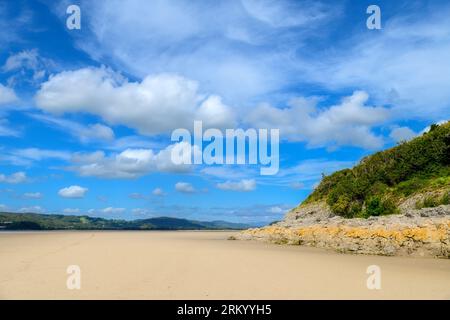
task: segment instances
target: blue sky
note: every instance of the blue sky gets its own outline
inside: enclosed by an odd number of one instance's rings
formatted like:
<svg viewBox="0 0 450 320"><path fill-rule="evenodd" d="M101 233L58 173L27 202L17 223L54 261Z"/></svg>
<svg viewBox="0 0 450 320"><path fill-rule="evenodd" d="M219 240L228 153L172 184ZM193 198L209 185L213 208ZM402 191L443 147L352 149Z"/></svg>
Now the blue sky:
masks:
<svg viewBox="0 0 450 320"><path fill-rule="evenodd" d="M280 218L309 194L323 175L353 165L366 155L417 135L429 125L449 118L450 84L450 6L447 1L274 1L268 0L182 1L24 1L0 1L0 183L0 203L3 211L22 211L75 214L132 219L166 215L203 220L223 220L251 223L266 223ZM189 128L195 120L202 120L206 126L216 128L280 128L280 170L276 176L261 176L256 166L234 165L214 166L198 165L179 170L170 164L171 132L177 128ZM366 8L375 3L381 8L382 30L368 30ZM66 9L73 3L81 8L81 30L68 30Z"/></svg>

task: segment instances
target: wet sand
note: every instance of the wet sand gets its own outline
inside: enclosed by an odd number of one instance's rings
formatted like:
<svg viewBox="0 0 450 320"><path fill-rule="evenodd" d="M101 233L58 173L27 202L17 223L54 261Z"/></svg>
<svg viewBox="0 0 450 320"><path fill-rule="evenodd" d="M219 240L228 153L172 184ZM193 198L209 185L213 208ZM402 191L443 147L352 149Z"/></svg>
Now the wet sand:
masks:
<svg viewBox="0 0 450 320"><path fill-rule="evenodd" d="M350 299L450 299L450 260L436 259L347 255L310 248L291 246L282 246L253 242L225 240L232 232L26 232L0 233L0 299ZM366 270L369 265L378 265L381 269L381 290L369 290L366 285L367 275ZM66 284L68 276L66 272L68 265L78 265L81 269L81 290L68 290Z"/></svg>

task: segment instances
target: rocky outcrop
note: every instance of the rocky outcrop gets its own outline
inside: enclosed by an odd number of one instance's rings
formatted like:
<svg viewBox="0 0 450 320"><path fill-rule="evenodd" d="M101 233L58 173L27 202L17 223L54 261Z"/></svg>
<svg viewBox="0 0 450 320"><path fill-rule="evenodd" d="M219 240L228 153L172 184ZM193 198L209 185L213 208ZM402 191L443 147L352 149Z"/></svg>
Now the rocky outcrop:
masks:
<svg viewBox="0 0 450 320"><path fill-rule="evenodd" d="M418 204L419 204L423 203L424 199L428 197L430 197L436 199L441 198L446 192L450 192L449 190L434 190L436 191L431 191L419 193L409 197L400 202L399 207L400 212L405 213L405 214L417 208ZM432 210L430 211L435 211L434 208L428 208Z"/></svg>
<svg viewBox="0 0 450 320"><path fill-rule="evenodd" d="M403 206L402 214L378 217L371 217L367 219L347 219L334 215L325 203L319 202L298 207L287 214L284 220L273 225L266 227L246 230L235 236L236 239L247 240L258 240L281 244L305 245L335 250L346 253L383 255L391 256L396 255L403 255L450 258L450 205L442 205L436 208L414 209L410 206Z"/></svg>

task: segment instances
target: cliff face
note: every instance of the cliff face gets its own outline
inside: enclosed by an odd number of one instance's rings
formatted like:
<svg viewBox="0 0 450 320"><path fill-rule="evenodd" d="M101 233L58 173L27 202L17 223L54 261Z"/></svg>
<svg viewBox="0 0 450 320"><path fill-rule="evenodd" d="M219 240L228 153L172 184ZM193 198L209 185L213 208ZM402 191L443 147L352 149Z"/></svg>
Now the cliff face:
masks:
<svg viewBox="0 0 450 320"><path fill-rule="evenodd" d="M241 239L253 239L282 244L292 244L312 246L351 253L386 255L405 255L450 258L450 123L439 126L433 126L433 130L411 141L363 159L358 165L351 169L342 170L324 178L311 195L299 206L288 213L284 220L268 227L246 230L234 238Z"/></svg>
<svg viewBox="0 0 450 320"><path fill-rule="evenodd" d="M280 244L303 245L335 250L344 253L384 255L390 256L395 255L406 255L428 257L450 258L450 205L443 205L435 208L413 209L405 209L402 214L389 216L347 219L333 214L325 203L316 203L303 206L290 212L283 221L271 226L243 231L236 238L242 240L257 240Z"/></svg>

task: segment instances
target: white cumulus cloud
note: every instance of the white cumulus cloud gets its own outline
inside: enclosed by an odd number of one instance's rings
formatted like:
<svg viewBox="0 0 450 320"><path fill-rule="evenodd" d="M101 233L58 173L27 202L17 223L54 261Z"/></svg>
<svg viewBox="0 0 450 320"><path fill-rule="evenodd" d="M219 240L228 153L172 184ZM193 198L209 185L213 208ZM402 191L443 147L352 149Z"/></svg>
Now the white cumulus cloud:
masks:
<svg viewBox="0 0 450 320"><path fill-rule="evenodd" d="M192 184L185 182L177 182L175 185L176 192L177 191L183 193L195 193L196 191L196 190L192 185Z"/></svg>
<svg viewBox="0 0 450 320"><path fill-rule="evenodd" d="M109 124L120 124L136 129L142 134L151 135L171 132L174 128L191 128L194 120L202 120L205 126L231 127L235 124L232 109L223 104L220 98L216 96L205 97L198 92L198 84L194 81L175 75L167 74L149 75L140 82L131 82L111 70L104 68L85 68L73 71L67 71L51 76L49 80L43 83L35 98L38 107L45 111L57 114L83 112L99 116Z"/></svg>
<svg viewBox="0 0 450 320"><path fill-rule="evenodd" d="M389 136L395 141L398 142L404 141L408 141L412 139L417 136L417 133L407 127L397 127L392 129Z"/></svg>
<svg viewBox="0 0 450 320"><path fill-rule="evenodd" d="M59 195L64 198L83 198L87 192L88 190L88 188L81 187L76 185L72 185L72 186L60 189L58 192Z"/></svg>
<svg viewBox="0 0 450 320"><path fill-rule="evenodd" d="M191 148L189 144L182 142L177 144L171 145L157 152L150 149L127 149L121 152L108 155L101 151L90 153L77 153L72 158L72 164L68 169L78 172L82 176L92 176L106 178L136 178L152 172L186 172L192 169L190 165L172 163L171 153L174 146L181 145L182 149Z"/></svg>
<svg viewBox="0 0 450 320"><path fill-rule="evenodd" d="M0 105L3 105L11 103L16 102L18 99L13 89L12 89L1 84L0 85Z"/></svg>
<svg viewBox="0 0 450 320"><path fill-rule="evenodd" d="M368 93L361 91L356 91L350 96L343 99L340 104L334 105L324 109L317 108L318 98L299 98L291 100L288 108L281 109L265 104L259 106L250 112L246 121L253 126L259 128L279 128L281 137L292 141L307 141L309 145L314 146L347 145L373 149L382 147L384 143L382 138L371 131L373 126L381 124L389 118L389 110L382 107L375 107L366 105L369 98Z"/></svg>
<svg viewBox="0 0 450 320"><path fill-rule="evenodd" d="M159 188L155 188L152 192L153 195L156 196L164 196L167 194L162 190L164 189Z"/></svg>
<svg viewBox="0 0 450 320"><path fill-rule="evenodd" d="M108 207L107 207L100 210L102 213L109 214L119 214L124 212L127 210L124 208Z"/></svg>
<svg viewBox="0 0 450 320"><path fill-rule="evenodd" d="M43 207L39 206L32 206L30 207L23 207L18 210L19 212L28 213L44 213L46 211Z"/></svg>
<svg viewBox="0 0 450 320"><path fill-rule="evenodd" d="M41 199L43 196L43 194L39 192L27 192L29 193L24 193L23 196L24 198L29 199Z"/></svg>
<svg viewBox="0 0 450 320"><path fill-rule="evenodd" d="M0 182L14 184L22 183L26 181L27 179L26 173L24 172L17 172L9 175L1 174L0 175Z"/></svg>
<svg viewBox="0 0 450 320"><path fill-rule="evenodd" d="M252 191L256 189L256 181L253 179L243 179L241 180L236 182L228 181L221 183L219 183L216 185L218 189L232 191L247 192Z"/></svg>

